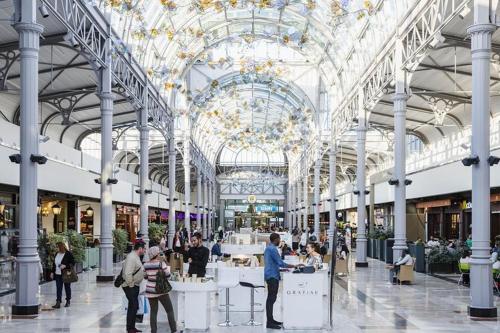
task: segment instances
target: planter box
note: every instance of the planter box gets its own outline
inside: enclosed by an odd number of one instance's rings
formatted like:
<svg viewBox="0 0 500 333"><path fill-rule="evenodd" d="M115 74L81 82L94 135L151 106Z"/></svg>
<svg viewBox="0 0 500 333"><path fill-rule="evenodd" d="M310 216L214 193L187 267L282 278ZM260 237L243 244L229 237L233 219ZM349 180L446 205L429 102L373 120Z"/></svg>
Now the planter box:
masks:
<svg viewBox="0 0 500 333"><path fill-rule="evenodd" d="M367 241L367 257L372 257L372 239L368 238Z"/></svg>
<svg viewBox="0 0 500 333"><path fill-rule="evenodd" d="M81 263L77 263L79 262L75 263L75 270L77 274L80 273L84 272L83 271L83 264Z"/></svg>
<svg viewBox="0 0 500 333"><path fill-rule="evenodd" d="M438 273L445 274L451 274L455 273L457 265L456 263L429 263L428 268L430 273L433 274L440 274Z"/></svg>
<svg viewBox="0 0 500 333"><path fill-rule="evenodd" d="M425 249L424 245L419 245L411 244L410 246L409 244L409 249L411 256L416 258L415 269L416 272L426 273L426 269L425 254Z"/></svg>
<svg viewBox="0 0 500 333"><path fill-rule="evenodd" d="M385 262L389 264L393 264L393 251L394 239L392 238L385 240Z"/></svg>
<svg viewBox="0 0 500 333"><path fill-rule="evenodd" d="M373 258L379 258L378 240L376 239L371 240L373 241L372 246L373 246L372 248L373 254Z"/></svg>
<svg viewBox="0 0 500 333"><path fill-rule="evenodd" d="M385 240L378 239L377 241L378 257L381 261L385 261L386 251L386 247Z"/></svg>

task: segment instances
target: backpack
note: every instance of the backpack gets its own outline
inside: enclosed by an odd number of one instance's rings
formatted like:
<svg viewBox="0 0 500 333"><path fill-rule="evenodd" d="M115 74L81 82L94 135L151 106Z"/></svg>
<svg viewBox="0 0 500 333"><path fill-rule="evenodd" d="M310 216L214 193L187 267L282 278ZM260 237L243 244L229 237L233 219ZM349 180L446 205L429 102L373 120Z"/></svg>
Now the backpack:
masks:
<svg viewBox="0 0 500 333"><path fill-rule="evenodd" d="M159 269L156 274L156 279L155 292L158 294L164 294L168 293L172 290L172 286L170 284L168 280L168 278L165 272L162 268L162 264L160 261L159 268Z"/></svg>

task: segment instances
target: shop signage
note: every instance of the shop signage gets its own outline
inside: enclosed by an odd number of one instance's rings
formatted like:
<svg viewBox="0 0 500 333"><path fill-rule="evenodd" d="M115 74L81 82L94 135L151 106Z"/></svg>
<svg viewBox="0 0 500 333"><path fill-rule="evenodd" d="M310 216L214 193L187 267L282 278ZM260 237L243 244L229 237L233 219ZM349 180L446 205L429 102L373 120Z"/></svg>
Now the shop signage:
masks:
<svg viewBox="0 0 500 333"><path fill-rule="evenodd" d="M442 207L451 206L451 200L449 199L443 199L441 200L437 200L426 202L421 202L416 204L416 208L421 208L419 209L425 208Z"/></svg>
<svg viewBox="0 0 500 333"><path fill-rule="evenodd" d="M260 205L256 206L256 211L259 212L276 212L278 211L278 207L274 205Z"/></svg>
<svg viewBox="0 0 500 333"><path fill-rule="evenodd" d="M464 200L461 204L461 209L464 210L468 209L472 209L472 202L468 201L470 202L468 202Z"/></svg>

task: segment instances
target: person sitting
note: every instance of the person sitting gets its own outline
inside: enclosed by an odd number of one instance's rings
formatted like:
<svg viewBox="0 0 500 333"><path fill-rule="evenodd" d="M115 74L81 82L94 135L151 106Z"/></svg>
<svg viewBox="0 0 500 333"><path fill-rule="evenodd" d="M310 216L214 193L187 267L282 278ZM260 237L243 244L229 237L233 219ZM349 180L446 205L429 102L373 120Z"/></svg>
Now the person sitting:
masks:
<svg viewBox="0 0 500 333"><path fill-rule="evenodd" d="M435 247L440 245L439 240L435 239L434 236L430 236L430 238L428 242L427 241L427 246L430 247Z"/></svg>
<svg viewBox="0 0 500 333"><path fill-rule="evenodd" d="M305 266L311 266L316 268L316 269L320 268L321 265L322 267L322 259L320 254L319 253L319 245L316 243L308 243L306 246L306 250L307 254Z"/></svg>
<svg viewBox="0 0 500 333"><path fill-rule="evenodd" d="M392 281L394 285L396 282L395 280L399 272L402 265L413 265L413 259L409 253L408 249L404 249L401 256L398 260L394 265L393 264L391 269L392 277Z"/></svg>
<svg viewBox="0 0 500 333"><path fill-rule="evenodd" d="M470 252L466 251L459 260L459 264L460 270L462 273L462 282L465 286L470 284L470 263L469 265L470 259Z"/></svg>
<svg viewBox="0 0 500 333"><path fill-rule="evenodd" d="M212 256L217 256L218 261L223 255L222 250L221 252L221 247L222 239L218 238L216 243L212 246L211 253Z"/></svg>
<svg viewBox="0 0 500 333"><path fill-rule="evenodd" d="M291 250L288 246L288 245L284 243L282 247L281 248L281 257L284 261L286 255L287 256L292 255L292 251Z"/></svg>

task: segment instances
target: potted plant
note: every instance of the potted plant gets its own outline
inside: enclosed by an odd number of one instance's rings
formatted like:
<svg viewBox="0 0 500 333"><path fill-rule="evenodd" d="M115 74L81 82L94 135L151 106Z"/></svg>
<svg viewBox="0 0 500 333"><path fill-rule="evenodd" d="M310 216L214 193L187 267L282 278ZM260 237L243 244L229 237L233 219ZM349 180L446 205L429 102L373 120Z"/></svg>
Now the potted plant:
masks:
<svg viewBox="0 0 500 333"><path fill-rule="evenodd" d="M161 239L164 235L165 234L166 226L164 225L154 223L150 223L149 225L148 232L150 244L154 244L156 245L160 243Z"/></svg>
<svg viewBox="0 0 500 333"><path fill-rule="evenodd" d="M67 232L60 235L67 240L69 248L73 255L75 260L75 269L77 273L81 273L83 270L83 263L85 259L86 240L84 236L80 234L73 230L68 230Z"/></svg>
<svg viewBox="0 0 500 333"><path fill-rule="evenodd" d="M115 229L112 231L113 239L113 259L114 263L122 261L128 244L128 234L126 230L118 228L119 229Z"/></svg>
<svg viewBox="0 0 500 333"><path fill-rule="evenodd" d="M456 272L458 260L463 252L462 249L458 249L452 252L449 251L446 246L439 246L441 247L436 247L431 250L428 255L428 271L432 274L437 273L450 274Z"/></svg>

